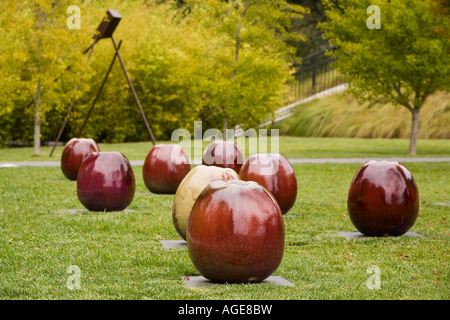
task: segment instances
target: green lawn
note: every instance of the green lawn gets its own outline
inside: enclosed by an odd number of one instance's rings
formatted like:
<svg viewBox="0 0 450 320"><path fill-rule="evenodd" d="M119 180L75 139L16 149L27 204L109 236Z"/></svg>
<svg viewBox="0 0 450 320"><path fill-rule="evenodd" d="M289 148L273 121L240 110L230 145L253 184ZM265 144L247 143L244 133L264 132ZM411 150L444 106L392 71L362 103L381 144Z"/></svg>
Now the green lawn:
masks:
<svg viewBox="0 0 450 320"><path fill-rule="evenodd" d="M283 136L279 138L279 152L288 158L352 158L365 157L369 158L380 157L403 157L408 156L409 139L369 139L347 138L314 138L292 137ZM55 149L53 157L49 157L51 147L42 147L41 152L41 156L33 156L33 148L18 148L0 149L0 161L59 161L64 146L60 146ZM130 160L144 160L152 146L151 142L137 142L135 143L99 144L100 151L117 151L121 152ZM450 139L425 139L423 140L418 140L417 157L450 157ZM243 152L248 156L250 150L247 142L246 144L237 141ZM209 142L205 141L202 146L205 147ZM161 143L171 143L166 141Z"/></svg>
<svg viewBox="0 0 450 320"><path fill-rule="evenodd" d="M182 277L199 275L190 260L187 249L166 249L160 244L159 239L180 239L172 223L171 209L173 196L151 194L145 187L139 166L134 167L137 184L136 194L128 212L72 212L68 209L83 208L76 195L76 182L66 180L58 167L35 168L25 167L0 169L0 299L422 299L450 299L449 266L449 216L450 190L449 181L450 163L411 163L407 165L415 178L419 189L421 206L418 219L412 230L425 236L425 238L395 237L348 240L337 234L342 231L355 231L346 211L346 198L349 185L360 164L302 164L294 165L298 180L298 197L295 205L285 218L286 245L283 261L274 275L282 276L293 283L296 287L283 287L265 284L244 284L222 285L205 288L188 288L183 285ZM74 264L81 269L81 290L69 290L66 285L69 275L66 269ZM381 290L368 289L368 266L377 265L381 271ZM140 144L115 146L127 149ZM130 158L135 159L144 155L136 152ZM448 145L438 152L448 153ZM142 151L148 148L149 144L142 144ZM315 156L321 156L319 145ZM349 156L361 155L350 151ZM299 151L298 156L307 155Z"/></svg>

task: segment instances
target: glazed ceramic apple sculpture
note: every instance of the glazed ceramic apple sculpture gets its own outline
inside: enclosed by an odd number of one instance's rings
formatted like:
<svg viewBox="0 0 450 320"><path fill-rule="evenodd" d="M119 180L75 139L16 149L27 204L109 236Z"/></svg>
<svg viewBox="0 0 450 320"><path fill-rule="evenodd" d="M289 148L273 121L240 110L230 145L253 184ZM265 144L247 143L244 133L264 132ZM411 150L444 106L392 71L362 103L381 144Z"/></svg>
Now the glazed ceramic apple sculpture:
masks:
<svg viewBox="0 0 450 320"><path fill-rule="evenodd" d="M226 168L230 168L234 170L239 173L240 169L244 162L244 157L241 151L237 145L232 141L224 141L220 140L218 141L214 141L207 146L204 151L203 155L202 164L205 165L212 165L221 167Z"/></svg>
<svg viewBox="0 0 450 320"><path fill-rule="evenodd" d="M143 179L146 186L152 193L161 194L174 194L182 180L191 169L188 158L182 147L177 144L157 144L152 147L145 160L143 167Z"/></svg>
<svg viewBox="0 0 450 320"><path fill-rule="evenodd" d="M62 153L61 160L61 168L63 173L68 179L72 180L76 180L77 178L78 171L83 161L93 152L99 152L99 149L96 143L93 139L83 138L74 138L68 141Z"/></svg>
<svg viewBox="0 0 450 320"><path fill-rule="evenodd" d="M418 190L414 178L408 169L403 165L397 162L389 161L369 161L360 168L356 174L351 184L348 195L348 210L350 218L357 230L368 236L400 236L407 232L413 225L418 217L419 205L419 201Z"/></svg>
<svg viewBox="0 0 450 320"><path fill-rule="evenodd" d="M189 220L187 232L187 244L190 257L194 265L200 274L213 282L225 283L250 282L261 282L272 274L280 264L283 256L285 240L283 218L279 207L275 199L267 190L257 183L238 180L231 181L216 181L209 184L198 197L193 207Z"/></svg>
<svg viewBox="0 0 450 320"><path fill-rule="evenodd" d="M135 189L135 177L131 166L127 158L119 152L94 152L88 156L79 169L77 183L77 192L80 202L88 209L92 211L121 211L128 207L134 197Z"/></svg>
<svg viewBox="0 0 450 320"><path fill-rule="evenodd" d="M186 241L186 233L189 216L195 201L203 189L211 182L219 180L223 180L223 181L240 179L238 175L233 169L212 166L198 165L189 172L182 181L179 186L174 197L172 212L173 222L176 230L181 237Z"/></svg>
<svg viewBox="0 0 450 320"><path fill-rule="evenodd" d="M254 181L260 184L273 194L280 207L282 214L284 214L290 210L295 203L297 195L297 181L294 170L288 160L280 154L256 154L249 157L242 167L239 173L242 180L249 181Z"/></svg>

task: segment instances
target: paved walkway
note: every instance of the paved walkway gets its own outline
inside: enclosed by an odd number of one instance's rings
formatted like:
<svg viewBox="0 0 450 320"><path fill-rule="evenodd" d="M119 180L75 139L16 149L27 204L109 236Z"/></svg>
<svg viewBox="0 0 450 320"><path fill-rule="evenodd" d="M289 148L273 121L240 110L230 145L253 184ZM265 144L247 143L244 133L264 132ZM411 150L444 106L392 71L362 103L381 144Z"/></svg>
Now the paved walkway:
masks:
<svg viewBox="0 0 450 320"><path fill-rule="evenodd" d="M417 157L413 158L407 157L403 157L399 158L321 158L315 159L311 158L295 159L288 159L292 163L364 163L371 160L386 160L404 162L450 162L450 157ZM23 162L0 162L0 167L21 167L25 166L30 167L49 167L60 166L60 161L25 161ZM138 166L143 165L144 161L142 160L130 160L131 165ZM195 161L191 164L201 164L201 162Z"/></svg>

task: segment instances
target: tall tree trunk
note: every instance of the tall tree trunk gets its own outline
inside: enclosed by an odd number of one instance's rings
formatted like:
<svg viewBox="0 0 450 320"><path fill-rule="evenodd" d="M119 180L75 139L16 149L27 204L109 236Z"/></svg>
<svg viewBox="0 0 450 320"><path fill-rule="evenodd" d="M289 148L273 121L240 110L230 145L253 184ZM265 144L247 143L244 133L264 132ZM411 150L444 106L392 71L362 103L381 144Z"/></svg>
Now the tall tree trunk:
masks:
<svg viewBox="0 0 450 320"><path fill-rule="evenodd" d="M416 146L418 133L419 127L419 115L420 109L418 108L414 108L411 110L412 118L412 124L410 138L409 155L416 155Z"/></svg>
<svg viewBox="0 0 450 320"><path fill-rule="evenodd" d="M237 69L237 65L239 58L240 49L241 41L240 34L242 27L242 20L245 16L248 9L248 8L249 7L245 8L238 22L238 24L236 28L235 41L235 50L234 63L234 67L231 76L232 83L235 80L237 72L236 67ZM227 130L229 126L229 119L230 117L228 113L224 107L225 111L223 123L223 133L225 136Z"/></svg>
<svg viewBox="0 0 450 320"><path fill-rule="evenodd" d="M223 129L223 134L225 137L226 133L227 128L228 130L229 122L229 117L226 113L224 116Z"/></svg>
<svg viewBox="0 0 450 320"><path fill-rule="evenodd" d="M40 155L40 146L41 142L40 137L40 111L41 100L40 96L41 92L41 81L40 77L41 69L41 53L42 41L43 40L39 39L37 45L37 54L38 58L37 67L37 79L38 77L36 92L35 106L34 115L34 143L33 141L34 149L34 155ZM38 4L37 15L38 25L38 29L41 30L42 28L41 12L41 8Z"/></svg>
<svg viewBox="0 0 450 320"><path fill-rule="evenodd" d="M235 43L235 49L234 66L233 71L231 77L232 81L234 81L236 76L237 70L236 72L237 63L239 58L240 44L240 34L242 26L242 20L240 19L236 30ZM229 116L227 112L226 111L224 115L223 126L223 134L225 137L226 133L227 128L228 130L229 124Z"/></svg>
<svg viewBox="0 0 450 320"><path fill-rule="evenodd" d="M40 80L38 80L38 82L36 92L36 97L34 115L34 155L40 155L40 146L41 142L40 137L40 103L41 105L40 95L41 87Z"/></svg>
<svg viewBox="0 0 450 320"><path fill-rule="evenodd" d="M235 52L234 63L234 67L232 75L232 78L233 82L236 76L236 71L237 63L239 58L240 44L241 43L240 34L242 26L242 20L240 19L236 30L235 43Z"/></svg>

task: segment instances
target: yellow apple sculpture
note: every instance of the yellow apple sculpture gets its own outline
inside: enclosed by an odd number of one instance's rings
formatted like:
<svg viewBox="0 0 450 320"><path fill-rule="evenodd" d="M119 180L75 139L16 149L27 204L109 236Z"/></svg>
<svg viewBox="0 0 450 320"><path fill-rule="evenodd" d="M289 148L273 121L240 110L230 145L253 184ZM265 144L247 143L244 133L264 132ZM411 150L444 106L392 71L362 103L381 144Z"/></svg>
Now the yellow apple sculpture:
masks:
<svg viewBox="0 0 450 320"><path fill-rule="evenodd" d="M176 230L181 237L186 241L187 226L192 208L197 198L206 186L213 181L219 181L240 180L239 175L233 169L214 166L199 165L194 168L187 174L178 187L174 197L172 212L173 222Z"/></svg>

